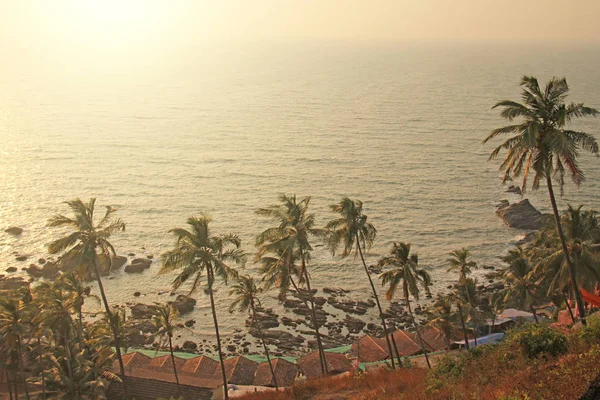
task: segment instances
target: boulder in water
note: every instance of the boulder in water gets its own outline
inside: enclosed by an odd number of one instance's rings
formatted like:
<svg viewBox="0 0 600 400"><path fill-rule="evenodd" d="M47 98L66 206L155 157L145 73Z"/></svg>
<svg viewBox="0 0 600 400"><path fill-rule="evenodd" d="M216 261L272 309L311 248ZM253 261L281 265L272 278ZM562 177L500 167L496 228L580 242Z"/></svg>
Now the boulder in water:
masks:
<svg viewBox="0 0 600 400"><path fill-rule="evenodd" d="M22 234L23 230L22 228L18 227L10 227L6 229L5 228L5 232L15 236L18 236Z"/></svg>
<svg viewBox="0 0 600 400"><path fill-rule="evenodd" d="M509 227L524 230L540 230L545 224L545 218L543 214L531 205L528 199L524 199L516 203L510 204L503 203L497 207L496 213Z"/></svg>
<svg viewBox="0 0 600 400"><path fill-rule="evenodd" d="M192 311L196 303L196 300L190 297L183 295L178 295L176 299L173 303L173 304L178 310L179 314L184 314Z"/></svg>

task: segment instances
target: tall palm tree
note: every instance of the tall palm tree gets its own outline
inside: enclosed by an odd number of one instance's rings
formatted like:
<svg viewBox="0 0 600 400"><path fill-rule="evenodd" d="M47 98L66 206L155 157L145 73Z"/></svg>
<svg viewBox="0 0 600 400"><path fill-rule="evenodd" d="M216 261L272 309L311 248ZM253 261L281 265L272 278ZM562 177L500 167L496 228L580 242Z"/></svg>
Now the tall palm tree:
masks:
<svg viewBox="0 0 600 400"><path fill-rule="evenodd" d="M372 245L376 237L377 231L373 224L367 221L367 216L362 213L362 209L363 203L358 200L352 200L345 196L340 202L330 206L331 211L340 215L340 217L328 222L325 228L328 232L327 240L327 244L334 256L340 246L344 246L341 255L343 259L353 252L355 258L360 256L364 269L369 281L373 295L376 301L390 356L393 355L392 348L385 319L376 289L365 261L364 254ZM395 368L394 357L391 356L392 368Z"/></svg>
<svg viewBox="0 0 600 400"><path fill-rule="evenodd" d="M108 261L108 266L102 266L110 271L111 265L111 257L116 255L115 249L109 240L112 234L125 230L125 224L119 219L113 220L113 214L118 210L108 205L103 217L96 223L95 218L95 198L92 198L86 203L79 199L65 202L73 213L73 218L62 215L56 215L47 222L50 227L65 227L70 228L72 232L48 244L48 251L52 254L62 253L61 260L65 259L78 260L79 276L94 276L97 282L107 317L112 321L112 311L106 296L101 277L101 268L99 264L100 256ZM112 329L125 398L129 398L125 376L125 371L121 353L121 345L119 336L115 328Z"/></svg>
<svg viewBox="0 0 600 400"><path fill-rule="evenodd" d="M258 295L262 292L262 288L257 287L256 283L253 278L248 275L238 275L230 291L230 295L234 297L229 309L230 313L237 309L240 312L249 312L251 320L250 327L252 328L256 319L256 305L260 306L260 302ZM276 391L278 391L278 386L272 363L267 346L265 342L262 330L258 324L258 330L273 379Z"/></svg>
<svg viewBox="0 0 600 400"><path fill-rule="evenodd" d="M600 223L596 212L592 210L582 211L582 205L576 208L569 206L562 216L561 221L571 262L575 268L576 276L575 281L577 285L589 290L593 290L596 283L600 281L600 256L598 252L597 245L600 238ZM570 275L567 261L561 248L560 240L552 230L542 231L532 247L532 257L536 262L535 273L546 278L548 285L548 294L560 292L565 292L569 285Z"/></svg>
<svg viewBox="0 0 600 400"><path fill-rule="evenodd" d="M290 282L295 286L301 299L305 296L299 289L293 279L292 274L297 274L299 284L306 284L308 298L311 304L310 309L320 357L322 373L327 373L327 364L319 330L320 326L316 316L314 297L312 290L307 266L310 261L312 248L310 241L310 237L321 237L325 235L325 230L315 228L315 219L313 214L308 214L308 207L311 197L305 197L298 202L295 195L289 197L283 194L279 196L280 203L256 210L256 214L270 219L279 225L267 229L257 236L256 243L258 250L258 258L268 257L262 262L271 279L276 279L281 291L289 287ZM297 261L301 265L296 265Z"/></svg>
<svg viewBox="0 0 600 400"><path fill-rule="evenodd" d="M429 287L431 283L431 279L427 271L418 267L418 256L415 254L411 254L411 243L399 243L394 243L390 255L382 257L378 262L378 266L382 267L393 267L390 270L383 272L380 277L383 286L387 285L386 298L391 301L400 283L402 288L402 292L412 321L416 331L420 346L425 356L428 367L431 368L426 349L414 317L410 303L410 298L411 294L418 301L420 291L418 285L420 284L429 295L430 291Z"/></svg>
<svg viewBox="0 0 600 400"><path fill-rule="evenodd" d="M178 317L178 309L171 302L169 304L158 306L152 319L153 323L157 330L157 334L161 337L161 345L167 342L169 346L174 375L176 380L178 395L181 393L179 381L173 350L172 339L176 327L174 323Z"/></svg>
<svg viewBox="0 0 600 400"><path fill-rule="evenodd" d="M224 398L228 399L227 377L226 376L219 332L217 316L214 298L214 285L217 277L227 284L228 279L235 275L235 271L226 262L231 261L235 263L245 263L245 255L241 248L241 240L236 236L231 234L227 235L212 235L209 226L211 218L205 215L197 217L191 217L186 220L191 230L176 228L169 231L176 237L174 247L163 255L162 273L178 269L183 269L173 282L173 289L176 290L190 279L192 282L189 294L193 293L202 282L202 278L206 275L206 285L205 292L209 295L215 331L217 339L217 345L224 387Z"/></svg>
<svg viewBox="0 0 600 400"><path fill-rule="evenodd" d="M497 103L493 108L502 107L501 116L509 121L520 118L522 122L493 130L484 140L484 144L500 135L515 134L498 146L490 155L489 160L496 158L502 150L506 149L506 156L500 167L505 171L503 182L507 181L511 174L515 176L523 175L522 192L525 192L530 171L534 171L532 189L538 189L541 181L545 179L557 229L582 322L585 326L585 307L577 285L575 267L570 257L561 224L553 187L553 178L556 178L562 195L564 188L564 179L566 172L570 175L573 182L578 186L585 180L585 176L578 163L578 157L581 150L598 155L598 144L595 138L587 133L566 129L566 124L576 118L599 115L598 110L586 106L582 103L565 104L569 89L566 79L552 78L546 85L545 90L541 89L536 78L525 75L521 81L523 103L507 100Z"/></svg>

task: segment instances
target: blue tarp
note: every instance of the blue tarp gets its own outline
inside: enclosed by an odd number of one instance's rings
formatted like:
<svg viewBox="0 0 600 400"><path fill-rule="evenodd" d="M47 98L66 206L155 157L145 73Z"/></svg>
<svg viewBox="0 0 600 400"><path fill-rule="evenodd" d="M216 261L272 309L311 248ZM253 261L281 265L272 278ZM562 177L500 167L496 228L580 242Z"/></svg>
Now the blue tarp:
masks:
<svg viewBox="0 0 600 400"><path fill-rule="evenodd" d="M494 344L500 342L504 338L505 334L503 333L495 333L489 335L483 336L476 339L471 339L468 341L471 348L477 345ZM464 347L466 341L455 341L454 343Z"/></svg>

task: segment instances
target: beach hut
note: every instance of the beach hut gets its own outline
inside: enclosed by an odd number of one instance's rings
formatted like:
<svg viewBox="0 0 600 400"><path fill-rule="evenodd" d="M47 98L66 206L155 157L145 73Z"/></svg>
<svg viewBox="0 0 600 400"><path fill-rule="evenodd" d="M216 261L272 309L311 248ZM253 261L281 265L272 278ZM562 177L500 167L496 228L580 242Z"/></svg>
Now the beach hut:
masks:
<svg viewBox="0 0 600 400"><path fill-rule="evenodd" d="M208 378L213 376L219 365L219 362L207 356L201 355L203 356L196 357L186 360L181 369L181 373L200 377L204 377Z"/></svg>
<svg viewBox="0 0 600 400"><path fill-rule="evenodd" d="M158 370L160 371L173 373L173 364L170 355L165 355L157 357L151 359L146 368L154 370ZM185 364L186 360L176 356L174 357L176 370L180 371Z"/></svg>
<svg viewBox="0 0 600 400"><path fill-rule="evenodd" d="M224 361L225 371L228 384L245 385L252 385L254 380L255 374L259 364L242 356L238 356ZM222 379L222 375L221 368L219 367L214 371L213 377L217 379Z"/></svg>
<svg viewBox="0 0 600 400"><path fill-rule="evenodd" d="M399 353L401 357L407 357L411 356L416 355L422 352L421 347L417 343L416 335L408 333L400 329L398 329L392 334L397 348ZM385 338L378 338L374 340L376 340L377 344L387 352L387 343ZM392 346L392 348L395 353L395 350Z"/></svg>

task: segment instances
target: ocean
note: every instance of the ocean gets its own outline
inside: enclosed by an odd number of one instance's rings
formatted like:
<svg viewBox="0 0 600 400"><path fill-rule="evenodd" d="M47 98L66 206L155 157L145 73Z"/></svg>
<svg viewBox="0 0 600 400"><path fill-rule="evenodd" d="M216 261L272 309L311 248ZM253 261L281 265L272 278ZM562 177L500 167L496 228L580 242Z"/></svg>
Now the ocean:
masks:
<svg viewBox="0 0 600 400"><path fill-rule="evenodd" d="M496 142L484 146L480 143L490 130L506 124L490 106L502 99L519 99L519 82L522 75L536 75L542 85L553 76L566 76L571 88L570 100L600 108L600 47L562 44L406 44L355 42L299 42L204 45L140 59L71 64L60 60L44 61L45 57L6 57L0 68L0 227L19 226L25 230L18 238L0 231L0 273L10 266L21 268L48 255L44 247L62 232L45 226L49 217L69 211L62 201L98 197L98 206L114 205L128 230L111 238L119 254L158 257L174 243L168 229L184 226L187 217L203 212L212 216L213 233L239 233L247 253L254 254L254 237L272 224L255 215L255 209L276 203L278 194L311 196L310 209L321 226L334 217L327 207L345 196L364 201L364 211L379 232L366 261L373 264L398 241L411 242L422 266L430 270L435 282L434 291L441 291L457 277L446 273L448 252L467 246L479 265L500 266L499 259L524 233L505 226L493 211L500 199L520 200L500 184L499 161L486 161ZM351 289L350 298L363 299L370 295L368 285L358 259L333 257L315 240L311 273L315 289L327 286ZM159 260L140 276L117 271L105 284L111 303L167 301L173 274L158 275ZM568 183L560 202L599 208L600 159L585 155L580 159L588 181L579 189ZM183 337L201 337L212 333L208 298L199 290L197 308L191 315L198 324ZM225 334L243 326L241 317L227 313L228 289L220 286L217 295L220 322ZM545 190L525 195L541 212L551 210ZM600 119L585 119L571 126L599 136ZM263 295L266 304L277 308L274 290ZM15 261L16 253L30 255L28 262ZM255 274L256 267L251 261L245 268ZM474 273L483 282L484 269Z"/></svg>

